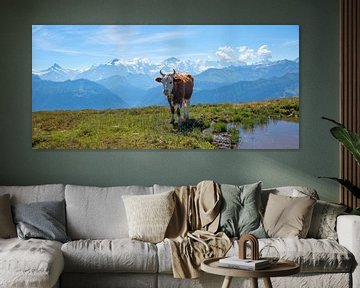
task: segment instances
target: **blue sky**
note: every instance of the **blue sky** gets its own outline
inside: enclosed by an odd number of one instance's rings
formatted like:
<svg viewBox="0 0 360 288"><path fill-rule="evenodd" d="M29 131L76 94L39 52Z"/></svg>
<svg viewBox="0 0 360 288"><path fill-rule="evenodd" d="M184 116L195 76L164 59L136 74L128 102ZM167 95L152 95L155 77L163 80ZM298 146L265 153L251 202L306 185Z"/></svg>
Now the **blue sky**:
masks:
<svg viewBox="0 0 360 288"><path fill-rule="evenodd" d="M84 69L96 64L107 63L115 57L129 62L135 58L143 58L152 63L159 63L168 57L175 57L182 60L205 61L221 61L225 63L236 63L249 64L264 61L272 61L284 59L292 60L299 57L299 25L294 25L32 25L32 47L33 69L38 70L45 69L56 63L65 68L78 69Z"/></svg>

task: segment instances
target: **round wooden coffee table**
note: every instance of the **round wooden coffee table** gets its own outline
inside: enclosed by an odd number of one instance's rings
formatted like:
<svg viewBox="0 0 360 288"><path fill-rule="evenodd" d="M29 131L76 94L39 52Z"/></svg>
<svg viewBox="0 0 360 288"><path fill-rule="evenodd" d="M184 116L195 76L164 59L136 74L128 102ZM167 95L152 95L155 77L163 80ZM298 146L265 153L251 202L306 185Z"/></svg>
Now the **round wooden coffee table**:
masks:
<svg viewBox="0 0 360 288"><path fill-rule="evenodd" d="M300 266L294 262L286 260L280 260L269 268L258 270L248 270L233 268L224 267L220 266L218 260L222 258L212 258L203 261L201 265L201 270L211 274L221 275L225 277L222 288L229 288L233 277L252 278L253 288L258 288L258 278L263 278L264 282L266 288L272 288L270 277L274 277L287 276L299 273L300 271Z"/></svg>

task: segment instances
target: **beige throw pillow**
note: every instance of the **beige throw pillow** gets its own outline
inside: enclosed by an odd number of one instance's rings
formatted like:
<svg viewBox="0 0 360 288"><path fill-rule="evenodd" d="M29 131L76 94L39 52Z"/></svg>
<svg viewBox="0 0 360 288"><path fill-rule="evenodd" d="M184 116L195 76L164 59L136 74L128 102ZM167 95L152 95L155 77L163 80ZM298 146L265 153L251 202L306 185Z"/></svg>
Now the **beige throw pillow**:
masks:
<svg viewBox="0 0 360 288"><path fill-rule="evenodd" d="M12 238L17 236L16 231L15 225L13 221L11 210L10 198L11 197L7 194L0 196L0 238Z"/></svg>
<svg viewBox="0 0 360 288"><path fill-rule="evenodd" d="M309 228L314 207L316 200L310 197L295 197L281 196L273 194L270 194L266 208L263 222L265 230L269 237L288 238L292 238L297 237L302 238L306 238Z"/></svg>
<svg viewBox="0 0 360 288"><path fill-rule="evenodd" d="M161 242L164 238L167 227L174 211L175 203L173 196L174 191L152 195L126 195L122 196L126 212L129 229L129 238L154 243Z"/></svg>

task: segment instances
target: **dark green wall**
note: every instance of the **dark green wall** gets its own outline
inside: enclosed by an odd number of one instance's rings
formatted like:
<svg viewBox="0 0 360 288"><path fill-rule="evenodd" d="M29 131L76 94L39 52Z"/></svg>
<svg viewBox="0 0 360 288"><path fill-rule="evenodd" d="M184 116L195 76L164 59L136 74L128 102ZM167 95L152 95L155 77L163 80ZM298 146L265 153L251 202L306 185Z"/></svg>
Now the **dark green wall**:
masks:
<svg viewBox="0 0 360 288"><path fill-rule="evenodd" d="M265 187L280 185L307 185L315 187L324 200L338 201L337 185L329 181L317 179L318 175L338 175L338 146L328 132L330 125L319 118L324 115L338 119L338 60L338 0L258 0L254 1L232 0L215 1L205 0L151 0L101 1L89 0L65 1L1 0L0 5L0 172L0 185L22 185L44 183L68 183L104 186L138 184L150 185L154 183L177 185L195 183L203 179L214 179L222 183L246 183L262 179ZM299 150L287 151L147 151L32 151L31 144L31 24L300 24L301 133Z"/></svg>

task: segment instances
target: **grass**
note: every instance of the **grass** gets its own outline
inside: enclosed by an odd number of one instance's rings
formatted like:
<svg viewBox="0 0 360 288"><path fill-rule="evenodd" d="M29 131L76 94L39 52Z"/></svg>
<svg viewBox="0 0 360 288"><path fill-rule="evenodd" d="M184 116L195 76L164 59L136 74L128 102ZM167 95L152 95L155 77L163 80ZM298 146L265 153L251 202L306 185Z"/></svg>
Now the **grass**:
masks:
<svg viewBox="0 0 360 288"><path fill-rule="evenodd" d="M190 109L190 120L179 128L170 124L170 112L168 107L162 107L154 106L142 108L99 111L95 110L32 112L32 146L36 149L216 149L217 145L213 141L213 134L227 132L232 145L239 141L238 129L228 128L228 123L240 124L245 128L251 128L258 124L265 124L271 119L287 119L291 121L299 121L299 97L291 98L259 102L239 104L193 105Z"/></svg>

